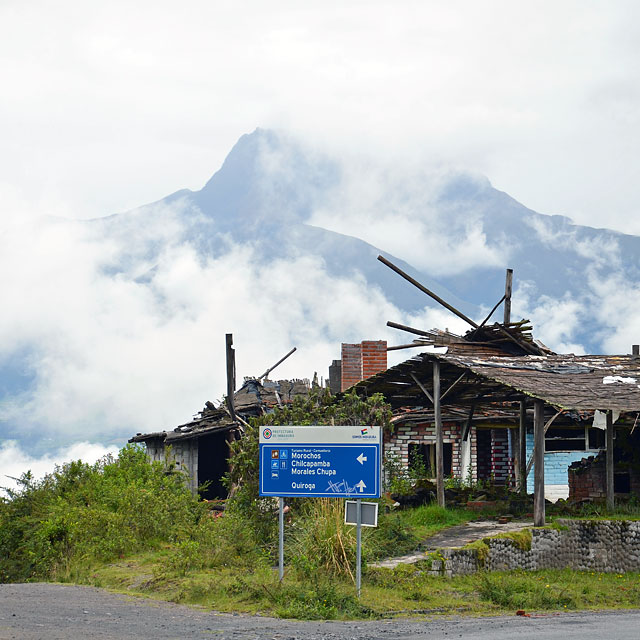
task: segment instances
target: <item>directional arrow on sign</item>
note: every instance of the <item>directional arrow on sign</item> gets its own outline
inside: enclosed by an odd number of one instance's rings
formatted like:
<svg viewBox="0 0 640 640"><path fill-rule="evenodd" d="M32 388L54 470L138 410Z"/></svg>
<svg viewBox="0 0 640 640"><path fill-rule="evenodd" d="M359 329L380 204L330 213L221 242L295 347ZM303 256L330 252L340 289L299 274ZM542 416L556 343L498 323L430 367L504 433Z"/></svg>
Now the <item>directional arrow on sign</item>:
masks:
<svg viewBox="0 0 640 640"><path fill-rule="evenodd" d="M367 461L367 457L362 453L356 458L359 463L362 464Z"/></svg>
<svg viewBox="0 0 640 640"><path fill-rule="evenodd" d="M361 494L363 491L366 487L366 485L362 479L360 482L355 485L358 489L359 487Z"/></svg>

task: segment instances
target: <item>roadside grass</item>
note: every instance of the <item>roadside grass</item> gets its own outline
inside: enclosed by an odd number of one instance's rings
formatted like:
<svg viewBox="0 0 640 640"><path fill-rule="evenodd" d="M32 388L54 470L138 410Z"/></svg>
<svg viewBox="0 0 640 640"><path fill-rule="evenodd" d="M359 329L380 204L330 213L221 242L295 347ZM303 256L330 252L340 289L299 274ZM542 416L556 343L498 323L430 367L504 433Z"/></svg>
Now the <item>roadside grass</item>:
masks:
<svg viewBox="0 0 640 640"><path fill-rule="evenodd" d="M484 572L449 579L428 574L428 561L408 565L400 565L394 569L368 568L364 573L361 599L357 599L353 582L348 578L317 574L311 578L302 576L294 568L288 568L282 585L274 568L262 563L239 572L237 567L218 567L210 569L193 569L183 573L166 569L169 549L140 554L116 562L88 567L64 580L167 601L200 606L222 612L234 612L303 619L360 619L427 614L488 615L592 609L613 609L636 608L640 606L640 573L606 574L565 570L536 571Z"/></svg>
<svg viewBox="0 0 640 640"><path fill-rule="evenodd" d="M218 611L253 613L303 619L352 619L433 613L500 614L523 610L555 611L569 609L639 607L640 603L640 574L601 574L564 571L485 573L450 579L430 574L431 559L390 569L365 567L361 599L356 598L354 583L355 528L344 523L343 502L324 498L291 501L286 526L286 577L281 585L273 566L277 555L277 505L272 499L258 498L255 479L249 472L258 458L250 451L236 455L236 463L247 460L247 478L221 517L193 494L171 462L149 464L142 448L128 445L116 458L108 457L91 466L77 461L62 466L39 482L26 473L19 480L20 488L0 498L0 583L45 580L86 584L156 599L204 606ZM389 502L382 498L379 527L363 531L363 554L365 561L404 554L438 531L477 518L477 513L458 508L443 509L433 505L401 510L388 510ZM525 549L530 542L529 532L507 535ZM593 512L580 513L589 519L606 514Z"/></svg>

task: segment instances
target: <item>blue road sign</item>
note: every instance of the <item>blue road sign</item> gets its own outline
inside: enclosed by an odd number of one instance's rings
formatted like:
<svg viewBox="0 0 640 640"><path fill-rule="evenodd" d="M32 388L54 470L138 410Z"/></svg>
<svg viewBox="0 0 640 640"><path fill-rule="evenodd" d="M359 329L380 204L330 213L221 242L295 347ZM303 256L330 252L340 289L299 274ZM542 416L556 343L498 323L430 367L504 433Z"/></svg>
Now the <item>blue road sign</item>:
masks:
<svg viewBox="0 0 640 640"><path fill-rule="evenodd" d="M381 456L380 427L329 426L289 426L263 428L260 437L259 449L260 461L260 496L297 497L325 497L376 498L380 496Z"/></svg>

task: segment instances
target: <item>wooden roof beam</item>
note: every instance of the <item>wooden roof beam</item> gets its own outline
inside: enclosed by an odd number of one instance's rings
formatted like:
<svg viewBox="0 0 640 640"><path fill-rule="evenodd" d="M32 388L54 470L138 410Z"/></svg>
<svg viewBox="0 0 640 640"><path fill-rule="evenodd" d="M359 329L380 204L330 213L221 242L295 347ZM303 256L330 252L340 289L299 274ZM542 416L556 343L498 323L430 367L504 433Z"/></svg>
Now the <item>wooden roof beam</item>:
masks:
<svg viewBox="0 0 640 640"><path fill-rule="evenodd" d="M441 298L436 294L420 283L381 255L379 255L378 260L397 273L402 277L409 282L460 318L475 328L478 328L478 324Z"/></svg>

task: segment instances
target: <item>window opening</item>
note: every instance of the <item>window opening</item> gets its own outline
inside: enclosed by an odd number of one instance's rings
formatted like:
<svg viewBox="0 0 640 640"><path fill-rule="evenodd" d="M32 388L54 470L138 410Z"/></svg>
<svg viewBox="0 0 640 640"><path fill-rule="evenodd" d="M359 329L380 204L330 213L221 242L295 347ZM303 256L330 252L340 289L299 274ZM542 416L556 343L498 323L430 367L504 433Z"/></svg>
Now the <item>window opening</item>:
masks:
<svg viewBox="0 0 640 640"><path fill-rule="evenodd" d="M408 447L409 459L409 469L419 474L424 473L427 478L436 478L436 448L435 443L431 444L421 443L409 443ZM453 443L443 443L443 468L445 477L450 477L452 473L453 447Z"/></svg>

